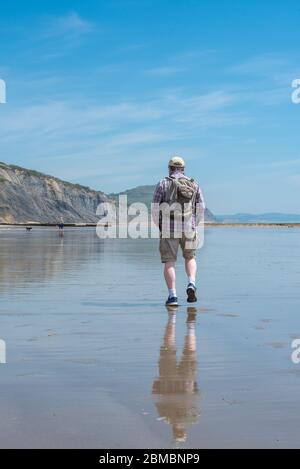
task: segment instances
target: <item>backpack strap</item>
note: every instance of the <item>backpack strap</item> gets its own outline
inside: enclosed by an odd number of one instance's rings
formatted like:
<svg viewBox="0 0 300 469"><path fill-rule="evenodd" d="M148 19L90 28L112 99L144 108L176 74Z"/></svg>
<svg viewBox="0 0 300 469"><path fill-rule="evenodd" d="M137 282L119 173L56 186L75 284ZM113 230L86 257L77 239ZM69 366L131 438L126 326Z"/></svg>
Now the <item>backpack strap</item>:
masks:
<svg viewBox="0 0 300 469"><path fill-rule="evenodd" d="M174 197L176 193L177 195L177 189L176 178L174 177L168 176L164 179L167 180L169 183L166 189L166 200L169 204Z"/></svg>

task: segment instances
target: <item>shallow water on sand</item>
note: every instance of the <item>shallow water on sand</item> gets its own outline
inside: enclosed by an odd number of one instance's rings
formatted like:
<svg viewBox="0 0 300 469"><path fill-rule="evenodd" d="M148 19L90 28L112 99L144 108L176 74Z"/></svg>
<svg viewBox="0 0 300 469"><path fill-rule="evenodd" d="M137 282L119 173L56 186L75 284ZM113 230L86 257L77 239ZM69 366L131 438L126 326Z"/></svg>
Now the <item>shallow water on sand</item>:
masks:
<svg viewBox="0 0 300 469"><path fill-rule="evenodd" d="M98 240L93 229L68 229L63 239L58 237L56 230L35 228L30 234L20 229L0 230L0 339L6 340L7 364L0 364L0 447L88 447L109 448L300 447L298 433L300 422L300 366L291 362L291 342L300 336L300 237L297 229L207 228L204 248L199 253L199 302L194 310L185 303L185 278L181 260L178 267L178 287L181 303L176 314L169 313L163 305L166 295L163 283L156 240Z"/></svg>

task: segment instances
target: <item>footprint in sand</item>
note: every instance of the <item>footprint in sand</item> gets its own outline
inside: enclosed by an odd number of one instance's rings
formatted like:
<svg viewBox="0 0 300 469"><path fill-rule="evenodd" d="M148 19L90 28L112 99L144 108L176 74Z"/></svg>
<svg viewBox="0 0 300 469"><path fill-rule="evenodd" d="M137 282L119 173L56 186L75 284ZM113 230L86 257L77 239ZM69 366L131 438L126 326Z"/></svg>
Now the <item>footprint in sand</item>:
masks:
<svg viewBox="0 0 300 469"><path fill-rule="evenodd" d="M40 337L33 337L29 339L28 338L27 342L34 342L40 339L38 338Z"/></svg>
<svg viewBox="0 0 300 469"><path fill-rule="evenodd" d="M225 313L221 314L218 314L218 316L232 318L238 318L239 316L235 314Z"/></svg>
<svg viewBox="0 0 300 469"><path fill-rule="evenodd" d="M206 313L215 312L215 310L211 308L206 308L200 307L199 309L198 307L198 312L202 313Z"/></svg>
<svg viewBox="0 0 300 469"><path fill-rule="evenodd" d="M283 349L287 347L287 345L281 342L273 342L271 343L265 344L275 349Z"/></svg>
<svg viewBox="0 0 300 469"><path fill-rule="evenodd" d="M289 374L300 377L300 369L299 367L292 370L289 370L288 373Z"/></svg>

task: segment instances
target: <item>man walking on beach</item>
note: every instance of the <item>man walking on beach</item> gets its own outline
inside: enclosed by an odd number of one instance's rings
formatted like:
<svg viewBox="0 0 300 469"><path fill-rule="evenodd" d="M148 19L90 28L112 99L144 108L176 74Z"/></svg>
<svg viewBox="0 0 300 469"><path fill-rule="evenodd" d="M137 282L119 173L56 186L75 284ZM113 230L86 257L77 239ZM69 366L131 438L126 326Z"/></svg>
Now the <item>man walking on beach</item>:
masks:
<svg viewBox="0 0 300 469"><path fill-rule="evenodd" d="M179 246L180 245L185 262L185 268L188 279L187 292L187 302L192 303L197 302L196 291L196 275L197 271L196 254L198 243L196 228L203 218L205 206L201 189L196 181L185 176L185 163L183 159L179 157L174 157L169 162L169 176L161 180L157 186L153 198L152 213L154 222L159 226L160 232L160 248L161 260L164 265L164 275L169 293L165 306L178 306L178 301L176 289L176 275L175 268Z"/></svg>

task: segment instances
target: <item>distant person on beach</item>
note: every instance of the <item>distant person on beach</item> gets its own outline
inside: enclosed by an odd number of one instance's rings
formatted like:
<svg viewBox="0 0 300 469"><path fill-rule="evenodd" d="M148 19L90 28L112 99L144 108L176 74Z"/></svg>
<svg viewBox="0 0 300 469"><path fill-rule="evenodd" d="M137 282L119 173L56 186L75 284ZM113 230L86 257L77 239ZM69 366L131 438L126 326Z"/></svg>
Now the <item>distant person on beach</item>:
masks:
<svg viewBox="0 0 300 469"><path fill-rule="evenodd" d="M176 289L176 273L175 268L179 246L180 245L185 262L185 268L188 279L187 290L187 302L192 303L197 302L196 291L196 275L197 271L196 254L198 243L197 233L196 229L203 216L205 205L201 189L196 181L185 176L185 163L183 159L179 157L174 157L169 162L169 175L160 181L157 186L153 198L152 214L155 224L159 226L160 234L160 248L161 260L164 265L164 275L169 293L165 306L178 306L178 301ZM168 211L168 229L165 231L165 215L167 209ZM177 207L175 210L171 208L170 214L170 207Z"/></svg>
<svg viewBox="0 0 300 469"><path fill-rule="evenodd" d="M64 230L64 222L62 217L58 225L59 232L60 236L63 236Z"/></svg>

